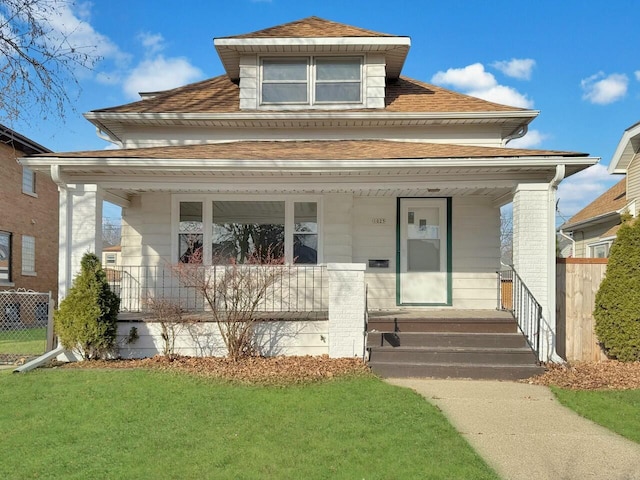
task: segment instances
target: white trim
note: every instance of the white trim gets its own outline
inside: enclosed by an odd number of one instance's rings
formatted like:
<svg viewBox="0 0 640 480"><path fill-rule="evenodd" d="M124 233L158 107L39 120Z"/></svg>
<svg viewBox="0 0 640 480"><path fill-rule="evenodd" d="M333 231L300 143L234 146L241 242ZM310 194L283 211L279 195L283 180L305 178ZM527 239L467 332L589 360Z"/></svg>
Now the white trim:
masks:
<svg viewBox="0 0 640 480"><path fill-rule="evenodd" d="M624 131L621 139L618 144L615 152L609 165L608 170L609 174L617 174L619 173L626 174L630 162L637 152L633 151L633 147L631 144L631 140L640 134L640 123L638 123ZM626 159L630 155L632 157L628 160ZM631 152L627 151L631 148ZM624 161L623 165L620 164Z"/></svg>
<svg viewBox="0 0 640 480"><path fill-rule="evenodd" d="M586 251L587 255L586 258L608 258L609 256L611 246L615 237L607 237L613 239L607 240L601 239L596 242L588 243ZM596 247L598 246L606 246L607 248L606 254L607 253L606 257L596 257L592 256L592 248Z"/></svg>
<svg viewBox="0 0 640 480"><path fill-rule="evenodd" d="M342 160L338 159L324 160L302 159L287 160L279 159L250 160L236 159L185 159L163 158L124 158L90 157L77 158L71 157L50 157L22 158L20 161L23 165L37 167L57 165L64 167L112 167L145 168L152 170L171 168L182 170L193 168L209 170L224 168L232 170L272 170L293 169L303 171L317 169L336 171L350 169L399 168L484 167L554 167L559 163L567 165L589 166L598 162L600 157L565 157L554 155L547 156L516 156L487 158L483 157L415 158ZM117 155L116 149L113 154Z"/></svg>
<svg viewBox="0 0 640 480"><path fill-rule="evenodd" d="M330 45L357 46L368 45L380 47L388 46L390 48L395 48L399 46L409 47L411 43L410 37L402 36L382 36L360 37L280 37L258 38L254 37L248 38L214 38L214 46L231 48L233 47L284 46L288 45L293 46L308 46L313 47L319 45Z"/></svg>

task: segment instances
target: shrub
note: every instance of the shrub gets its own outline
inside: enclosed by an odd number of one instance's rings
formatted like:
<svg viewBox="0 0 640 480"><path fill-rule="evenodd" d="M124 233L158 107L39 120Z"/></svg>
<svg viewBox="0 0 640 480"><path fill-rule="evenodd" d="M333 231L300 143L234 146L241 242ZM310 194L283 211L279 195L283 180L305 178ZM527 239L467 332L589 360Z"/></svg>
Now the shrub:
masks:
<svg viewBox="0 0 640 480"><path fill-rule="evenodd" d="M597 292L594 313L596 335L603 346L608 356L623 361L635 361L640 360L640 221L623 221L610 252L606 276Z"/></svg>
<svg viewBox="0 0 640 480"><path fill-rule="evenodd" d="M60 308L54 313L54 320L55 330L65 348L79 352L86 359L92 359L104 357L114 349L116 336L117 323L117 316L120 300L111 290L107 282L105 274L96 255L86 252L81 261L81 272L75 278L66 298L60 303Z"/></svg>

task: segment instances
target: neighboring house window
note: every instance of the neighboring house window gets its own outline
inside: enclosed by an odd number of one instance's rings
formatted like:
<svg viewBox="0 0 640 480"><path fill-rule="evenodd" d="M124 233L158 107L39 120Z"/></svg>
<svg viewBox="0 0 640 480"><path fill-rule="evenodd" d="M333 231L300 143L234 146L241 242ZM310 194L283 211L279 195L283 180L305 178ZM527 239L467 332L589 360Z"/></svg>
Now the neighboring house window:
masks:
<svg viewBox="0 0 640 480"><path fill-rule="evenodd" d="M105 263L106 265L110 265L112 266L116 264L116 254L114 253L106 253L105 256Z"/></svg>
<svg viewBox="0 0 640 480"><path fill-rule="evenodd" d="M22 275L35 275L36 271L35 264L35 237L31 236L23 235L22 238Z"/></svg>
<svg viewBox="0 0 640 480"><path fill-rule="evenodd" d="M11 262L12 258L11 241L11 233L5 232L0 231L0 282L11 282Z"/></svg>
<svg viewBox="0 0 640 480"><path fill-rule="evenodd" d="M263 104L298 104L302 105L340 103L362 103L362 59L357 57L309 57L301 58L262 59L261 100Z"/></svg>
<svg viewBox="0 0 640 480"><path fill-rule="evenodd" d="M241 263L257 258L262 260L283 258L289 263L315 264L318 262L319 239L318 203L314 201L268 200L213 200L209 202L181 201L177 204L178 262L185 263L225 264L232 260Z"/></svg>
<svg viewBox="0 0 640 480"><path fill-rule="evenodd" d="M30 169L26 167L23 167L22 186L22 192L31 195L36 195L36 180L35 173Z"/></svg>
<svg viewBox="0 0 640 480"><path fill-rule="evenodd" d="M591 245L589 247L590 258L608 258L611 242L605 242L607 243L602 243Z"/></svg>

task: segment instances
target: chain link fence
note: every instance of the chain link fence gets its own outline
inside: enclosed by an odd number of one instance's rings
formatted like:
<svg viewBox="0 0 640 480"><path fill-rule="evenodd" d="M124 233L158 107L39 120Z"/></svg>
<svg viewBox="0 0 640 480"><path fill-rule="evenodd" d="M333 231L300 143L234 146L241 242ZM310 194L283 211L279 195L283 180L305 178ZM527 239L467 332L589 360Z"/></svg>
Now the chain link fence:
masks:
<svg viewBox="0 0 640 480"><path fill-rule="evenodd" d="M20 289L14 290L0 291L0 364L8 364L23 363L30 359L38 356L53 348L53 304L50 293L42 293Z"/></svg>

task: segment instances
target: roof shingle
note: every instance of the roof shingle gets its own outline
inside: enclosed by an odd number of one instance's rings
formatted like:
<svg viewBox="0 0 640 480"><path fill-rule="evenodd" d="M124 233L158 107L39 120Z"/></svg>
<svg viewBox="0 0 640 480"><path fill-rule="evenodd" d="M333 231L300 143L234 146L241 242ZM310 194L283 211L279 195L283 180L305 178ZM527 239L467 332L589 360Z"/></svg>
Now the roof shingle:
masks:
<svg viewBox="0 0 640 480"><path fill-rule="evenodd" d="M534 150L431 143L402 142L378 140L347 140L325 141L316 140L312 141L242 141L236 142L112 150L105 150L57 153L39 156L66 158L108 158L187 159L272 160L354 160L390 159L443 158L498 158L544 156L580 157L587 155L581 153L544 150Z"/></svg>
<svg viewBox="0 0 640 480"><path fill-rule="evenodd" d="M623 208L627 203L626 196L626 178L624 178L573 216L566 222L564 227L568 228L572 225L597 217L610 213L616 212Z"/></svg>
<svg viewBox="0 0 640 480"><path fill-rule="evenodd" d="M304 38L343 37L392 37L396 36L364 29L320 18L316 16L311 16L299 20L252 32L244 34L225 37L221 38L239 39L258 38L287 38L300 37Z"/></svg>
<svg viewBox="0 0 640 480"><path fill-rule="evenodd" d="M119 106L95 110L93 112L129 113L239 113L239 87L225 75L217 77L158 93L154 97ZM386 87L385 112L468 112L527 111L525 109L498 104L405 77L388 83ZM354 109L348 111L379 111L371 109ZM320 111L308 109L303 111Z"/></svg>

